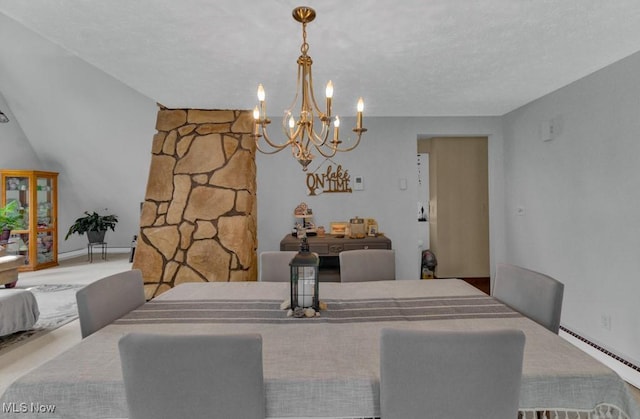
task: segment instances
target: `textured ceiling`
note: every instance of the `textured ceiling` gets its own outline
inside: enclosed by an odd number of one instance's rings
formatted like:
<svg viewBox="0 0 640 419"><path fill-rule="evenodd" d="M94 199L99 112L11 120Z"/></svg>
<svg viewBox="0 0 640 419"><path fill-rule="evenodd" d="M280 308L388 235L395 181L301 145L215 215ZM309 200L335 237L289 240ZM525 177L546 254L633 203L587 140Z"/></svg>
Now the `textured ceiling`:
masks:
<svg viewBox="0 0 640 419"><path fill-rule="evenodd" d="M152 99L168 107L253 109L257 84L264 83L270 114L278 114L291 103L301 39L301 26L290 17L293 7L305 4L316 9L318 18L307 27L317 93L323 97L323 85L331 78L335 87L334 113L353 116L358 95L365 98L367 116L501 115L640 50L640 0L377 0L365 1L323 0L300 2L281 0L0 0L0 11Z"/></svg>

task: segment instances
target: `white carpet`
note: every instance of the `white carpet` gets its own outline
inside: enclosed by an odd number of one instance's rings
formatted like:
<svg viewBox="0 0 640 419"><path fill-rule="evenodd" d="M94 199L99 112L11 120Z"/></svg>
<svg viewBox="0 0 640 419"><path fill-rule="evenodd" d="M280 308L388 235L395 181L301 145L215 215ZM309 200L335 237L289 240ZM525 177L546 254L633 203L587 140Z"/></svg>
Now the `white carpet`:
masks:
<svg viewBox="0 0 640 419"><path fill-rule="evenodd" d="M52 284L50 285L41 285L29 288L36 298L40 312L40 316L33 329L54 329L78 317L75 295L77 291L85 285L61 284Z"/></svg>

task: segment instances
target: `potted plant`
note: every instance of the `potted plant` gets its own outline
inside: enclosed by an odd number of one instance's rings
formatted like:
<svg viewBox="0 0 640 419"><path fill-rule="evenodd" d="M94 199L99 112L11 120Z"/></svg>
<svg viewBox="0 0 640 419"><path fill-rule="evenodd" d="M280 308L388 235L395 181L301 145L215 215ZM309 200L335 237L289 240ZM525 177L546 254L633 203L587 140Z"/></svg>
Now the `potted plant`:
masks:
<svg viewBox="0 0 640 419"><path fill-rule="evenodd" d="M67 240L69 236L75 233L81 235L87 232L87 236L90 243L103 243L105 234L108 229L115 231L115 226L118 220L116 215L100 215L94 211L91 213L84 211L85 216L78 218L70 227L64 239Z"/></svg>
<svg viewBox="0 0 640 419"><path fill-rule="evenodd" d="M0 242L6 242L9 238L12 230L18 230L24 227L23 220L24 222L23 211L20 209L18 201L12 200L4 206L0 206Z"/></svg>

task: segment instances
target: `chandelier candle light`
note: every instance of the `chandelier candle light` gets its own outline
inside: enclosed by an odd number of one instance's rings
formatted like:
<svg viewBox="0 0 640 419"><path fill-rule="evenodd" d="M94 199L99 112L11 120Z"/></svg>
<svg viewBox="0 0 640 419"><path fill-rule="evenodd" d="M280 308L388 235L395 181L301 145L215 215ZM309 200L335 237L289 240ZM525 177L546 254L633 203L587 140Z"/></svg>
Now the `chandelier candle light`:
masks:
<svg viewBox="0 0 640 419"><path fill-rule="evenodd" d="M339 136L340 120L337 115L333 121L333 139L329 139L331 131L332 115L333 82L329 81L325 89L326 101L326 112L321 112L314 96L312 73L312 60L308 53L309 45L306 39L306 24L314 20L316 13L311 7L297 7L292 12L293 18L302 24L302 30L303 42L300 49L302 53L297 61L298 69L295 97L291 105L285 112L282 122L282 129L287 141L277 143L272 141L267 132L267 125L271 122L266 116L266 93L261 83L257 93L259 104L253 111L254 123L253 135L258 151L267 154L274 154L289 146L295 159L302 165L304 172L315 156L311 152L310 147L314 147L318 153L327 158L333 157L337 152L346 152L355 149L359 144L362 134L368 130L362 127L364 102L362 98L358 99L356 126L353 130L357 135L354 145L341 147L342 142ZM297 119L293 116L293 109L301 97L300 113ZM261 136L272 149L268 150L262 149L259 142ZM318 132L314 126L317 120L321 125Z"/></svg>

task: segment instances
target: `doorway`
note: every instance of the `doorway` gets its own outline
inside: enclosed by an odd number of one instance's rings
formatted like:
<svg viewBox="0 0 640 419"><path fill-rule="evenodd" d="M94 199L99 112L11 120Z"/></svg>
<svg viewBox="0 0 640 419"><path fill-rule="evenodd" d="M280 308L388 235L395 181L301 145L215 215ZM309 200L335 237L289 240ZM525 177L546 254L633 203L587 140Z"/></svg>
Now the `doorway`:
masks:
<svg viewBox="0 0 640 419"><path fill-rule="evenodd" d="M490 271L489 240L488 154L488 137L432 137L418 139L418 153L428 153L429 165L429 202L428 207L429 247L436 257L438 263L434 273L437 278L462 278L488 292Z"/></svg>

